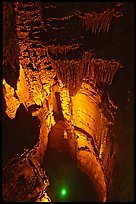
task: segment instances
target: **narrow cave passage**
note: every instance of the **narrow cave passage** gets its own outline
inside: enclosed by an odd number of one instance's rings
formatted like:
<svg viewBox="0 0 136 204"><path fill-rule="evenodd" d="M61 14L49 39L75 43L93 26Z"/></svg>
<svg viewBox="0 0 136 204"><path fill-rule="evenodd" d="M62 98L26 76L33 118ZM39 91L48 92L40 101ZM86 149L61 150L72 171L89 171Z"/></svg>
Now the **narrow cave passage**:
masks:
<svg viewBox="0 0 136 204"><path fill-rule="evenodd" d="M46 172L50 182L50 185L47 190L47 193L50 197L53 203L54 202L98 202L98 198L95 189L93 185L90 181L88 177L88 176L83 173L77 168L75 160L72 159L68 152L59 152L54 149L48 149L45 154L45 156L43 164L43 168Z"/></svg>

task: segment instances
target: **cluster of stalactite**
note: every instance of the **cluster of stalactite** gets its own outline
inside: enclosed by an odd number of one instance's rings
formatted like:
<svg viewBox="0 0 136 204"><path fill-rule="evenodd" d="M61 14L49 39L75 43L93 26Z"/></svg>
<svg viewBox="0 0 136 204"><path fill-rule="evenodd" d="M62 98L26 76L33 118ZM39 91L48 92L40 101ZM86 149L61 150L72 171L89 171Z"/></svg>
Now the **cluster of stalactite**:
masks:
<svg viewBox="0 0 136 204"><path fill-rule="evenodd" d="M108 60L96 59L92 57L93 55L93 53L89 51L87 51L81 59L73 60L63 60L57 59L59 60L52 60L51 58L51 63L58 76L61 80L64 85L69 89L69 92L71 96L75 95L80 88L84 77L89 77L89 79L94 79L94 85L99 84L100 82L109 84L110 85L112 83L113 77L116 72L118 69L123 67L119 61L113 60L112 61Z"/></svg>
<svg viewBox="0 0 136 204"><path fill-rule="evenodd" d="M85 15L84 16L80 16L81 20L83 24L87 30L90 29L95 33L98 32L98 33L102 30L104 32L108 32L109 30L109 29L112 19L114 11L115 10L109 10L109 11L101 13L85 13Z"/></svg>
<svg viewBox="0 0 136 204"><path fill-rule="evenodd" d="M118 18L122 17L124 15L117 11L122 4L121 3L117 3L116 6L110 9L107 9L107 11L105 11L98 13L94 12L88 13L83 13L77 10L73 15L70 15L66 17L54 18L47 18L48 21L64 21L69 20L74 17L76 16L77 17L81 20L82 24L87 30L91 29L92 32L96 34L97 32L99 35L100 31L104 32L108 32L110 27L111 22L113 18L113 17Z"/></svg>
<svg viewBox="0 0 136 204"><path fill-rule="evenodd" d="M49 183L48 179L45 172L43 171L37 158L36 155L35 149L30 150L26 149L24 153L20 156L16 155L8 162L6 166L3 170L3 199L6 203L7 201L14 202L29 202L36 201L36 199L40 200L41 195L46 193L45 190ZM46 194L47 201L46 199L46 202L50 201L50 200Z"/></svg>
<svg viewBox="0 0 136 204"><path fill-rule="evenodd" d="M51 60L52 65L58 76L61 80L64 85L69 89L69 92L71 96L76 94L79 89L80 89L82 82L82 80L85 76L87 69L87 63L89 63L89 61L88 61L92 55L92 53L90 52L85 52L84 57L82 59L74 60L59 60L61 59L55 60Z"/></svg>
<svg viewBox="0 0 136 204"><path fill-rule="evenodd" d="M93 79L94 77L94 85L97 84L101 83L99 82L106 83L109 85L112 84L112 81L115 74L119 68L123 68L123 65L119 62L117 60L113 60L109 61L111 60L95 59L91 59L91 60L88 66L88 76L91 80L93 74L94 74Z"/></svg>
<svg viewBox="0 0 136 204"><path fill-rule="evenodd" d="M95 32L95 35L98 31L98 35L100 31L107 32L109 31L110 25L113 17L114 17L118 18L122 16L123 15L118 12L115 12L117 8L121 6L121 4L117 4L117 6L115 8L109 9L106 11L104 11L100 13L95 13L97 12L91 13L85 13L84 15L80 15L80 14L79 12L79 16L83 24L87 30L91 29L94 34Z"/></svg>

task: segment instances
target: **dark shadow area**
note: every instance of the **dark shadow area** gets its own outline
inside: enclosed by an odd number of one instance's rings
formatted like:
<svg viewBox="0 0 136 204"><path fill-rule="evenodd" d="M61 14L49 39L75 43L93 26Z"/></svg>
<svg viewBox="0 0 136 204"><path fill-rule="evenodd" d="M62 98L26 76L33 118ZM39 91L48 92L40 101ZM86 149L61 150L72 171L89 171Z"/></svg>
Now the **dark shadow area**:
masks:
<svg viewBox="0 0 136 204"><path fill-rule="evenodd" d="M55 92L55 101L57 101L53 103L56 103L57 109L56 111L54 108L53 113L54 117L56 122L60 120L64 120L64 119L61 106L60 96L59 92Z"/></svg>
<svg viewBox="0 0 136 204"><path fill-rule="evenodd" d="M22 104L21 104L18 109L16 113L16 117L14 119L10 119L3 109L2 131L2 140L3 146L2 144L3 150L3 165L15 154L19 154L23 153L24 149L27 148L33 148L34 144L35 146L39 139L39 127L40 123L39 119L30 115Z"/></svg>
<svg viewBox="0 0 136 204"><path fill-rule="evenodd" d="M109 198L109 202L133 202L134 200L134 103L132 100L126 107L125 109L119 109L116 116L116 124L113 126L112 131L116 136L116 139L119 145L118 155L116 164L115 168L113 172L113 184L114 188L112 190L111 197Z"/></svg>
<svg viewBox="0 0 136 204"><path fill-rule="evenodd" d="M97 194L93 185L90 181L88 176L83 173L77 168L76 161L72 159L70 155L66 152L60 153L54 150L48 149L46 153L45 152L45 156L43 164L43 168L46 172L50 182L50 186L48 187L47 192L53 202L98 202ZM67 194L63 195L63 194L63 190L65 190Z"/></svg>
<svg viewBox="0 0 136 204"><path fill-rule="evenodd" d="M17 87L17 81L19 77L19 72L20 68L19 63L19 43L16 31L16 17L14 11L14 6L13 2L3 2L3 54L3 66L2 64L3 77L9 85L15 89L16 91Z"/></svg>

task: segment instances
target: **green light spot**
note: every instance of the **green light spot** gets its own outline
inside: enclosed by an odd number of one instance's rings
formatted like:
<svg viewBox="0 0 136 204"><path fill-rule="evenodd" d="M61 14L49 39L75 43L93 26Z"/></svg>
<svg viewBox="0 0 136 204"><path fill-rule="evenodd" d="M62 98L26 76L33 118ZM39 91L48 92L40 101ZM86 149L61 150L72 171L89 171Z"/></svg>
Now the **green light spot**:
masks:
<svg viewBox="0 0 136 204"><path fill-rule="evenodd" d="M64 189L61 190L61 195L64 196L66 195L66 190Z"/></svg>

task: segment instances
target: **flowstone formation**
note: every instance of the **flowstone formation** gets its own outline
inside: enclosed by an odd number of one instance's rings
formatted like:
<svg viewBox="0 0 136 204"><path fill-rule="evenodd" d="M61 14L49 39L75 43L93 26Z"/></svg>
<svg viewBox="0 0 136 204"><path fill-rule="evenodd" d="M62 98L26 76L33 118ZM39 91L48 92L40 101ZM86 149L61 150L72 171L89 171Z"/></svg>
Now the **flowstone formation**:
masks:
<svg viewBox="0 0 136 204"><path fill-rule="evenodd" d="M3 3L4 28L3 26L4 39L3 84L4 112L12 121L16 116L16 112L22 103L26 110L31 116L38 118L40 122L39 129L39 142L32 148L24 149L21 155L17 154L10 158L3 168L3 200L15 202L20 201L51 202L46 189L50 182L45 172L42 168L45 153L48 149L54 149L60 152L69 152L74 159L78 168L86 174L95 187L100 202L106 202L110 197L114 187L112 177L116 164L119 146L115 136L112 131L112 127L115 123L115 116L118 108L110 98L107 87L112 84L114 78L123 67L123 63L115 59L103 59L97 56L97 52L95 48L85 44L86 36L86 32L92 33L96 35L109 32L110 27L113 19L119 20L125 16L119 11L123 4L119 3L112 3L111 8L107 8L98 12L80 11L80 6L74 9L70 9L73 5L69 4L69 11L66 17L62 9L65 3L31 2L26 3L18 2L11 3ZM89 42L91 45L91 36Z"/></svg>

